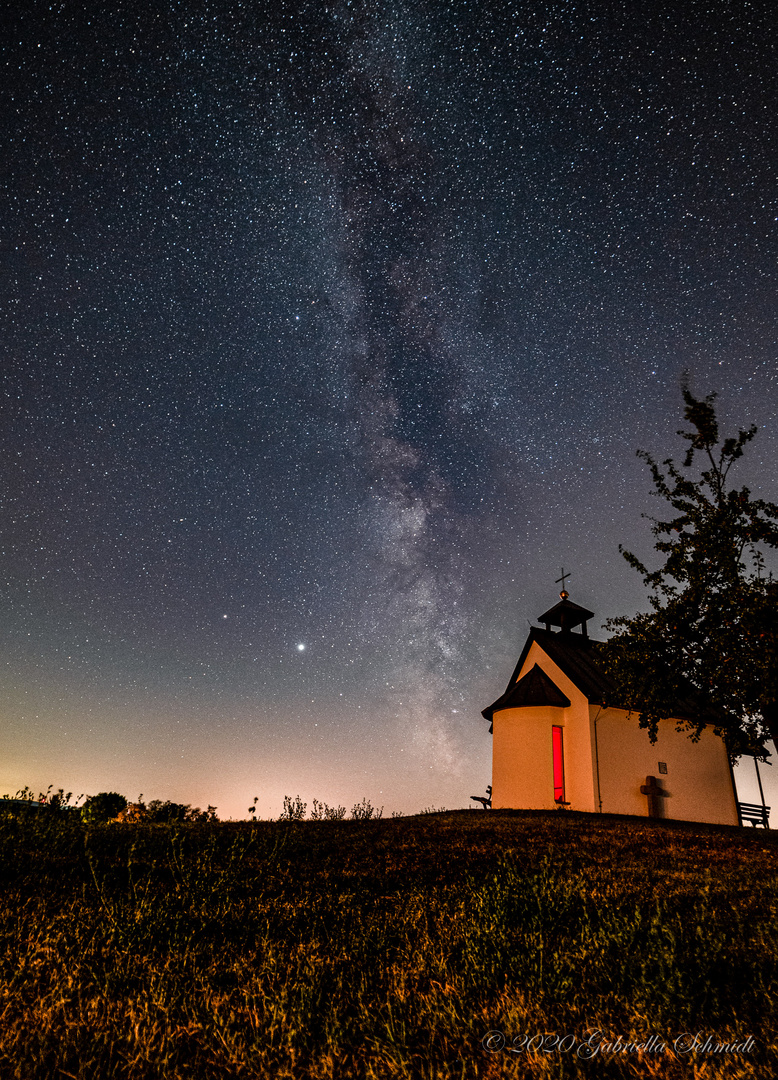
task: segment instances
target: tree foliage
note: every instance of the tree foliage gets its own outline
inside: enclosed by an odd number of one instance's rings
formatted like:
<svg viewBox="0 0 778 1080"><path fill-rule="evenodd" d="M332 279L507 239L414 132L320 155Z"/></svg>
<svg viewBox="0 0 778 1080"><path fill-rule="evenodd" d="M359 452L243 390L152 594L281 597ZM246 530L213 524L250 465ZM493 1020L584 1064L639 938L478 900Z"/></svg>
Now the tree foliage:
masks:
<svg viewBox="0 0 778 1080"><path fill-rule="evenodd" d="M649 465L656 495L667 502L674 512L668 520L651 519L656 551L665 559L657 570L649 570L635 554L620 548L627 561L640 573L649 590L650 612L609 621L614 633L607 646L607 663L620 703L636 711L654 741L660 719L682 715L682 723L695 740L707 725L723 736L733 759L744 753L764 753L764 740L778 737L778 584L765 568L765 549L778 547L778 505L752 497L748 487L734 488L729 483L730 472L756 434L756 426L740 431L736 437L721 439L712 395L696 399L685 382L682 388L688 430L679 431L688 444L681 467L668 458L660 464L644 450L638 453Z"/></svg>
<svg viewBox="0 0 778 1080"><path fill-rule="evenodd" d="M146 806L142 805L141 820L156 824L193 823L201 823L218 820L215 813L216 807L210 806L204 811L197 807L193 807L189 804L180 804L166 800L153 800Z"/></svg>
<svg viewBox="0 0 778 1080"><path fill-rule="evenodd" d="M88 798L81 810L82 819L88 824L102 824L114 819L127 807L127 799L121 794L114 792L102 792Z"/></svg>
<svg viewBox="0 0 778 1080"><path fill-rule="evenodd" d="M171 801L154 800L146 805L141 799L136 803L130 804L124 796L114 792L104 792L88 798L81 810L82 819L89 824L98 824L116 820L124 822L144 822L154 824L200 823L218 820L215 807L209 805L205 811L187 804L179 804Z"/></svg>

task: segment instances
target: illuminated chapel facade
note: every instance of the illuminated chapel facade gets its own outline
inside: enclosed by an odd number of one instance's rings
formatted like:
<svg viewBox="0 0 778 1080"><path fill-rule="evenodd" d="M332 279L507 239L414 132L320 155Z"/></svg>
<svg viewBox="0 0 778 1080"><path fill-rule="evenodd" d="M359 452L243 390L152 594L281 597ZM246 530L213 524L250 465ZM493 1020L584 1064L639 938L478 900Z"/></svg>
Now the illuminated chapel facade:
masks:
<svg viewBox="0 0 778 1080"><path fill-rule="evenodd" d="M601 643L589 639L586 625L593 613L570 601L564 589L557 604L538 618L545 628L532 628L504 694L483 711L493 735L492 808L551 809L562 807L573 810L643 816L729 825L739 824L736 790L731 766L723 740L707 727L695 743L676 725L689 713L680 708L678 717L660 721L657 742L652 744L646 730L639 727L636 715L612 706L612 685L597 661Z"/></svg>

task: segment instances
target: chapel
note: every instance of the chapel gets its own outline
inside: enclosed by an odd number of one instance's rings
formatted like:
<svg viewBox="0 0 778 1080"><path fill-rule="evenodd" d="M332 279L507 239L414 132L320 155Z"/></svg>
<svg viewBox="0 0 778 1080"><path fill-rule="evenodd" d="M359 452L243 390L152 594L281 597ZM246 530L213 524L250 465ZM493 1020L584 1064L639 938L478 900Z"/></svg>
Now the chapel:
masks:
<svg viewBox="0 0 778 1080"><path fill-rule="evenodd" d="M594 613L572 602L563 587L559 602L537 619L542 627L532 627L505 692L483 711L493 735L492 808L569 809L732 825L740 823L734 777L724 741L707 727L695 743L684 730L677 730L678 722L693 715L694 700L678 702L677 716L660 722L657 741L652 744L646 730L639 727L637 715L614 705L613 685L597 660L603 644L588 637L587 623Z"/></svg>

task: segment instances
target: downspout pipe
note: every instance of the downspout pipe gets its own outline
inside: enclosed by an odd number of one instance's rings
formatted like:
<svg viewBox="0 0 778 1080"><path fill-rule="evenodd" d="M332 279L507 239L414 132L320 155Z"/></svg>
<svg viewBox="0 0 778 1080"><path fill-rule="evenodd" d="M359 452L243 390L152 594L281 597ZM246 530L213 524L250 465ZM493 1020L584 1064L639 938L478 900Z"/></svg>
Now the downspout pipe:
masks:
<svg viewBox="0 0 778 1080"><path fill-rule="evenodd" d="M595 756L596 779L597 785L598 807L598 812L602 814L602 802L600 782L599 762L597 725L600 715L604 709L604 705L600 705L597 714L594 719L594 734Z"/></svg>

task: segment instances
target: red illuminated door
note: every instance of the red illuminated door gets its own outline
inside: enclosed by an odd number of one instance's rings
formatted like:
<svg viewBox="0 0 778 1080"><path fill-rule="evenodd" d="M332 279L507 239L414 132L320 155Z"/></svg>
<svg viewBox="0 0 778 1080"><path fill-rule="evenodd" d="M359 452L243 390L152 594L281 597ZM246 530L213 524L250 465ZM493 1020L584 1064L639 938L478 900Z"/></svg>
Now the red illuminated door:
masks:
<svg viewBox="0 0 778 1080"><path fill-rule="evenodd" d="M554 797L555 802L560 803L565 803L564 766L563 741L563 728L560 726L552 726L552 735L553 773Z"/></svg>

